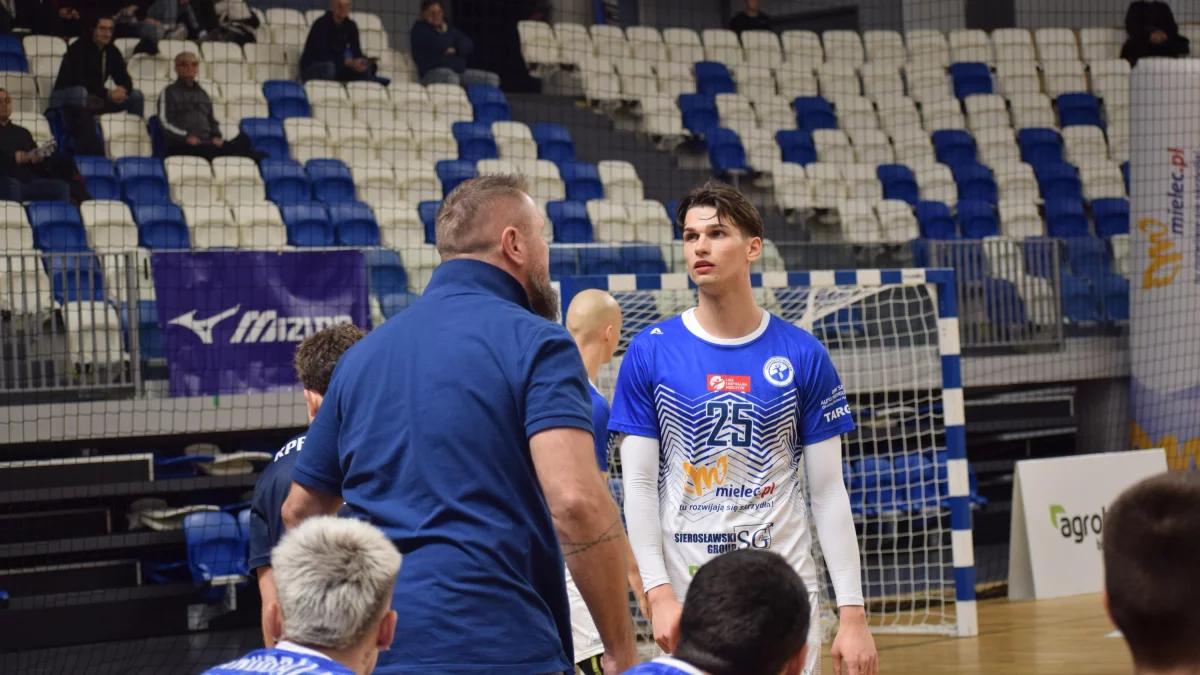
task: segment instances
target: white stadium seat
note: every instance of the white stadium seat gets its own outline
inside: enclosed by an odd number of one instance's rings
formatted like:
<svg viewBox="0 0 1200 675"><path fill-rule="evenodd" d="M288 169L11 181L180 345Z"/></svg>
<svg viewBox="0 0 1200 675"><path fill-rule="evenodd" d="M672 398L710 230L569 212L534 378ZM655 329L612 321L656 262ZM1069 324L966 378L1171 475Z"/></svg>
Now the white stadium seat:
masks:
<svg viewBox="0 0 1200 675"><path fill-rule="evenodd" d="M636 228L625 209L622 203L606 199L589 200L586 205L587 214L593 226L594 240L600 242L620 242L636 240Z"/></svg>
<svg viewBox="0 0 1200 675"><path fill-rule="evenodd" d="M822 40L827 60L833 62L846 62L856 67L862 65L865 61L865 53L861 36L857 31L847 30L827 30L822 35Z"/></svg>
<svg viewBox="0 0 1200 675"><path fill-rule="evenodd" d="M1035 40L1038 59L1043 62L1062 60L1078 61L1080 57L1077 39L1074 31L1068 28L1040 28L1035 31Z"/></svg>
<svg viewBox="0 0 1200 675"><path fill-rule="evenodd" d="M555 36L560 47L562 61L566 64L579 65L587 58L595 55L595 50L590 36L584 26L574 23L555 23L554 28Z"/></svg>
<svg viewBox="0 0 1200 675"><path fill-rule="evenodd" d="M783 62L783 52L779 37L771 31L755 30L747 30L740 35L746 64L751 67L768 68L774 68Z"/></svg>
<svg viewBox="0 0 1200 675"><path fill-rule="evenodd" d="M236 207L243 204L257 204L265 201L265 186L257 167L252 159L241 157L221 157L213 160L214 181L219 186L225 202Z"/></svg>
<svg viewBox="0 0 1200 675"><path fill-rule="evenodd" d="M669 59L676 62L692 64L705 60L704 48L700 38L694 30L683 28L665 28L662 33L667 49Z"/></svg>
<svg viewBox="0 0 1200 675"><path fill-rule="evenodd" d="M527 65L532 67L538 65L559 64L562 60L561 50L553 30L549 24L541 21L521 20L517 25L522 53Z"/></svg>
<svg viewBox="0 0 1200 675"><path fill-rule="evenodd" d="M659 65L667 60L667 50L661 34L656 27L649 26L629 26L625 31L632 56L646 61L652 65Z"/></svg>
<svg viewBox="0 0 1200 675"><path fill-rule="evenodd" d="M940 31L932 29L915 29L907 32L905 38L908 54L908 63L920 67L938 67L945 68L950 64L949 49L945 35Z"/></svg>
<svg viewBox="0 0 1200 675"><path fill-rule="evenodd" d="M705 29L702 33L702 39L705 55L705 60L719 62L736 67L744 63L745 58L741 43L734 32L726 29Z"/></svg>
<svg viewBox="0 0 1200 675"><path fill-rule="evenodd" d="M1027 29L1017 28L1002 28L992 32L992 42L997 63L1013 61L1026 62L1032 62L1036 60L1036 53L1031 33Z"/></svg>
<svg viewBox="0 0 1200 675"><path fill-rule="evenodd" d="M622 160L603 160L598 163L598 171L605 190L605 194L608 199L623 202L631 202L643 200L643 185L632 164Z"/></svg>
<svg viewBox="0 0 1200 675"><path fill-rule="evenodd" d="M909 204L899 200L884 200L876 203L876 210L885 241L894 242L905 242L920 238L919 224Z"/></svg>
<svg viewBox="0 0 1200 675"><path fill-rule="evenodd" d="M863 42L868 63L890 63L897 68L907 60L907 51L901 34L891 30L868 30L863 33Z"/></svg>
<svg viewBox="0 0 1200 675"><path fill-rule="evenodd" d="M623 31L620 26L609 24L593 24L590 28L590 37L598 56L614 60L630 56L630 46Z"/></svg>
<svg viewBox="0 0 1200 675"><path fill-rule="evenodd" d="M988 64L992 62L991 44L986 32L976 29L959 29L950 31L948 40L950 48L951 60L954 63L975 62Z"/></svg>
<svg viewBox="0 0 1200 675"><path fill-rule="evenodd" d="M871 200L859 199L849 199L840 202L837 206L841 229L846 240L855 243L878 243L883 239L883 233Z"/></svg>
<svg viewBox="0 0 1200 675"><path fill-rule="evenodd" d="M218 201L220 189L216 182L210 162L203 158L183 156L173 156L166 159L164 164L171 196L173 201L182 205L205 205Z"/></svg>

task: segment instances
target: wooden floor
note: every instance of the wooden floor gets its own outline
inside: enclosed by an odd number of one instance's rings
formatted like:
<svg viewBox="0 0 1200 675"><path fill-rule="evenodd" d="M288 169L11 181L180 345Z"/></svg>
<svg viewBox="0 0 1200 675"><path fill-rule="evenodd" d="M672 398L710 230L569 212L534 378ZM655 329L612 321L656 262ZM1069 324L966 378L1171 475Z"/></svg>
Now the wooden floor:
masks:
<svg viewBox="0 0 1200 675"><path fill-rule="evenodd" d="M1084 673L1091 675L1129 675L1133 670L1124 639L1105 637L1115 630L1106 617L1099 594L1061 599L1021 602L998 600L981 601L978 605L979 636L967 639L936 636L905 637L889 635L876 635L881 675L927 675L943 673L950 675L1060 675ZM822 675L833 675L827 644L822 662Z"/></svg>

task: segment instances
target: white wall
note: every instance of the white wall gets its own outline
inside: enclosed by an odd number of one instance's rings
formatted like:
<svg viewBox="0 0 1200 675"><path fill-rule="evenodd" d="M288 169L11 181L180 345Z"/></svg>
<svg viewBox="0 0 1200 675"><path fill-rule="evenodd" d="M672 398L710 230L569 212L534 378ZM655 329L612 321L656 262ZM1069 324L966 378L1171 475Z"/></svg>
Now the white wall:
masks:
<svg viewBox="0 0 1200 675"><path fill-rule="evenodd" d="M1108 26L1123 27L1125 14L1130 4L1129 0L1014 0L1017 26L1026 28ZM1200 22L1200 3L1196 0L1171 0L1170 5L1178 22Z"/></svg>

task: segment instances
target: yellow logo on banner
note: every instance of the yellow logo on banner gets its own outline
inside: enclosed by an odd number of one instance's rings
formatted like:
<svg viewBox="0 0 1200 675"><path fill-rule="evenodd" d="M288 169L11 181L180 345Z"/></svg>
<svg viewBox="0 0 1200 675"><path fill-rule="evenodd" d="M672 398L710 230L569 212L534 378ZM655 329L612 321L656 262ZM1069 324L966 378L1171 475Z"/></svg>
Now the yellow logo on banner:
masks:
<svg viewBox="0 0 1200 675"><path fill-rule="evenodd" d="M1188 470L1194 467L1200 467L1200 438L1193 438L1188 440L1181 445L1176 437L1171 434L1164 435L1158 442L1153 442L1137 423L1132 423L1132 444L1134 449L1149 449L1162 447L1165 451L1169 470Z"/></svg>
<svg viewBox="0 0 1200 675"><path fill-rule="evenodd" d="M1168 238L1169 229L1166 225L1153 218L1140 219L1138 225L1140 230L1149 235L1151 245L1148 251L1150 262L1143 275L1143 289L1158 288L1166 286L1172 283L1179 271L1183 258L1182 253L1172 252L1174 248L1174 242ZM1158 274L1162 271L1166 271L1164 277Z"/></svg>

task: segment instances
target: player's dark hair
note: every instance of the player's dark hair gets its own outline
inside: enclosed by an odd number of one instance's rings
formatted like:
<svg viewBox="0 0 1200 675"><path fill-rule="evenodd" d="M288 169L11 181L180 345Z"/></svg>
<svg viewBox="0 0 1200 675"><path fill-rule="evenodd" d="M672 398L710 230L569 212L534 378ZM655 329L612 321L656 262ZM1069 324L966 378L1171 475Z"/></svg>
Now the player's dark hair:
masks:
<svg viewBox="0 0 1200 675"><path fill-rule="evenodd" d="M1123 634L1138 668L1153 669L1195 668L1200 665L1200 585L1196 578L1200 565L1200 474L1184 471L1161 474L1145 479L1124 491L1108 510L1103 525L1102 539L1106 589L1113 621Z"/></svg>
<svg viewBox="0 0 1200 675"><path fill-rule="evenodd" d="M763 550L743 549L716 556L696 572L687 592L680 623L679 643L673 656L713 675L776 675L783 667L806 643L810 620L810 608L807 588L799 576L780 555Z"/></svg>
<svg viewBox="0 0 1200 675"><path fill-rule="evenodd" d="M424 13L423 12L431 6L436 4L440 5L441 4L440 0L423 0L420 4L420 12Z"/></svg>
<svg viewBox="0 0 1200 675"><path fill-rule="evenodd" d="M675 214L678 228L683 228L688 210L698 207L712 207L716 209L718 220L731 224L748 237L764 238L764 225L761 215L752 203L733 186L714 180L710 180L703 185L692 189L680 200Z"/></svg>
<svg viewBox="0 0 1200 675"><path fill-rule="evenodd" d="M322 395L326 393L336 364L345 352L366 334L362 329L352 324L340 324L314 333L302 341L297 348L294 359L294 366L299 380L304 388Z"/></svg>

